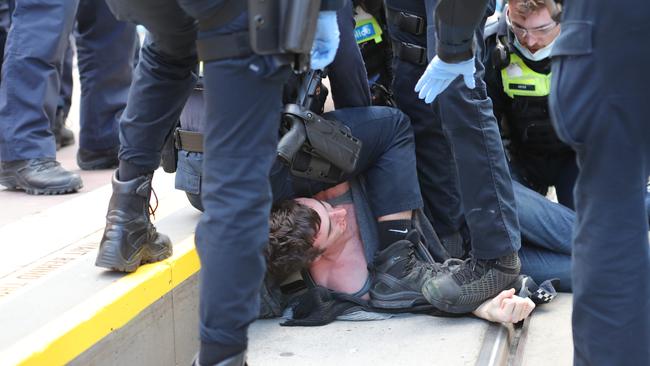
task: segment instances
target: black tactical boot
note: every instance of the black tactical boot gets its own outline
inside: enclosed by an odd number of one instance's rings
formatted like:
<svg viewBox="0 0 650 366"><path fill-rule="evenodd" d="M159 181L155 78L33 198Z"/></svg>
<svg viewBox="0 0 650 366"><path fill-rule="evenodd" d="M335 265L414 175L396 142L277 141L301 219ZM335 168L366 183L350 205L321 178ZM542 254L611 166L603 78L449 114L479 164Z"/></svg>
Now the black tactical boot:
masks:
<svg viewBox="0 0 650 366"><path fill-rule="evenodd" d="M422 292L428 301L438 309L452 313L467 313L473 311L486 300L493 297L506 288L517 279L520 271L520 259L515 251L514 253L492 260L478 260L472 257L464 261L461 265L446 273L427 281L422 288Z"/></svg>
<svg viewBox="0 0 650 366"><path fill-rule="evenodd" d="M157 232L149 217L149 203L151 192L152 174L141 176L129 181L124 182L117 180L117 170L112 177L113 194L110 201L106 218L106 225L96 261L97 266L123 272L134 272L140 264L160 261L172 255L172 246L169 238L165 235Z"/></svg>
<svg viewBox="0 0 650 366"><path fill-rule="evenodd" d="M16 161L4 162L0 163L0 184L10 189L20 189L29 194L38 195L51 195L75 192L83 186L81 178L76 174L66 170L55 160L51 158L41 158L37 159L21 160Z"/></svg>
<svg viewBox="0 0 650 366"><path fill-rule="evenodd" d="M83 170L89 170L110 169L115 168L119 165L118 154L119 148L117 147L96 151L79 148L77 154L77 165Z"/></svg>
<svg viewBox="0 0 650 366"><path fill-rule="evenodd" d="M373 282L370 292L370 303L373 307L388 309L406 309L428 304L421 291L422 285L428 280L434 277L443 270L443 265L435 263L428 263L417 258L414 242L407 240L399 240L377 254L374 261L375 269Z"/></svg>
<svg viewBox="0 0 650 366"><path fill-rule="evenodd" d="M62 109L58 109L54 120L52 124L52 131L55 137L56 145L57 150L61 148L66 146L73 145L75 141L74 134L72 131L65 126L65 117Z"/></svg>

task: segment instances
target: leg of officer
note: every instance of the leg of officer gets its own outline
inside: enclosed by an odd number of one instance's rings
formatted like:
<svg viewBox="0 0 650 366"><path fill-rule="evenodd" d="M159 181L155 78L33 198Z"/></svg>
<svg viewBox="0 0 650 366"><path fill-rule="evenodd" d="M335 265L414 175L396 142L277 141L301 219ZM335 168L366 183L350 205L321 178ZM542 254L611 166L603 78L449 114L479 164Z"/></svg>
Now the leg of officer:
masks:
<svg viewBox="0 0 650 366"><path fill-rule="evenodd" d="M610 1L574 1L565 3L561 34L554 44L550 104L554 125L559 137L576 150L580 170L575 189L575 200L577 220L573 246L573 272L574 290L573 320L574 365L650 365L650 257L648 237L648 220L645 204L647 180L650 173L650 125L646 122L650 113L649 74L642 71L650 58L650 50L645 45L649 32L650 4L642 0L626 2L625 6L612 6ZM613 57L622 51L626 51L625 57Z"/></svg>
<svg viewBox="0 0 650 366"><path fill-rule="evenodd" d="M107 6L105 0L80 0L75 33L79 71L81 80L79 149L77 155L78 165L85 170L113 168L117 166L118 140L118 120L125 107L133 70L133 57L136 47L136 35L135 24L117 21Z"/></svg>
<svg viewBox="0 0 650 366"><path fill-rule="evenodd" d="M126 272L135 271L141 263L160 260L171 255L171 243L165 235L158 233L150 221L148 209L153 171L159 166L162 147L167 136L177 121L196 80L193 71L197 63L195 42L196 36L195 20L186 14L174 0L108 0L107 4L117 19L141 24L149 30L140 54L140 58L134 73L126 108L122 114L119 126L120 149L119 156L119 167L112 180L113 192L108 209L107 222L96 262L98 266Z"/></svg>
<svg viewBox="0 0 650 366"><path fill-rule="evenodd" d="M69 113L72 101L73 83L72 66L74 53L70 41L68 43L60 70L61 80L58 103L56 112L52 127L52 131L55 137L57 149L63 147L71 145L75 143L74 134L70 129L65 126L65 122Z"/></svg>
<svg viewBox="0 0 650 366"><path fill-rule="evenodd" d="M370 106L371 99L366 69L364 63L362 56L354 36L355 20L353 14L352 2L349 0L348 4L337 12L337 20L340 32L340 44L334 62L328 67L331 90L335 109L350 107Z"/></svg>
<svg viewBox="0 0 650 366"><path fill-rule="evenodd" d="M472 260L464 263L456 272L440 276L426 283L422 291L430 302L451 312L472 311L482 301L494 295L514 281L519 273L520 265L517 253L520 247L520 233L511 179L506 160L497 123L492 111L492 103L488 97L483 77L482 53L483 27L489 9L481 8L484 13L482 22L475 28L474 43L479 46L474 55L475 71L472 76L475 84L475 89L469 89L463 78L456 77L446 90L436 97L437 101L433 106L442 120L458 170L461 196L465 217L471 236ZM440 45L434 44L453 32L436 35L436 27L428 27L428 50L430 60ZM436 0L426 0L428 24L434 24L434 18L439 10ZM445 1L442 15L449 15L452 9L459 10L463 7L452 7L453 1ZM466 32L470 27L454 28L455 31Z"/></svg>
<svg viewBox="0 0 650 366"><path fill-rule="evenodd" d="M31 194L57 194L76 191L81 188L82 184L80 177L63 169L55 159L56 149L55 140L51 131L51 123L54 119L59 97L60 79L59 69L68 43L67 37L73 26L78 0L65 1L57 0L25 0L16 2L6 44L0 91L0 184L10 188L22 189Z"/></svg>
<svg viewBox="0 0 650 366"><path fill-rule="evenodd" d="M458 257L462 255L462 239L459 232L464 220L458 182L457 169L448 140L444 132L440 117L431 107L419 99L417 93L412 91L427 65L426 44L426 12L423 0L387 0L387 16L390 36L394 46L394 77L392 88L398 108L409 116L415 136L418 177L425 205L424 210L451 255Z"/></svg>

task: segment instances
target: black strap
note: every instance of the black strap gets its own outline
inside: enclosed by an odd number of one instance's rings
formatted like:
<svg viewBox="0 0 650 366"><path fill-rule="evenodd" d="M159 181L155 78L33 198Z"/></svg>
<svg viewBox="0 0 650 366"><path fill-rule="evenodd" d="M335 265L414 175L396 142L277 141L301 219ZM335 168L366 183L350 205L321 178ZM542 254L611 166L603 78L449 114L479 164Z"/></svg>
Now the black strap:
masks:
<svg viewBox="0 0 650 366"><path fill-rule="evenodd" d="M417 65L425 65L428 63L427 54L426 48L414 44L393 40L393 44L394 52L395 56L405 61L410 62Z"/></svg>
<svg viewBox="0 0 650 366"><path fill-rule="evenodd" d="M249 40L249 32L242 32L225 35L212 36L212 37L196 40L198 57L202 61L213 61L230 58L237 58L247 56L253 54Z"/></svg>
<svg viewBox="0 0 650 366"><path fill-rule="evenodd" d="M425 33L426 29L426 19L420 16L412 14L402 11L398 11L386 8L387 19L388 23L393 24L399 27L399 29L414 35L421 35Z"/></svg>
<svg viewBox="0 0 650 366"><path fill-rule="evenodd" d="M229 23L246 10L248 1L244 0L231 0L225 2L223 5L215 9L209 14L207 14L199 20L199 26L201 30L209 30L217 28Z"/></svg>
<svg viewBox="0 0 650 366"><path fill-rule="evenodd" d="M175 145L178 150L183 150L189 152L194 152L203 153L203 134L198 132L190 131L186 130L176 129L175 132Z"/></svg>

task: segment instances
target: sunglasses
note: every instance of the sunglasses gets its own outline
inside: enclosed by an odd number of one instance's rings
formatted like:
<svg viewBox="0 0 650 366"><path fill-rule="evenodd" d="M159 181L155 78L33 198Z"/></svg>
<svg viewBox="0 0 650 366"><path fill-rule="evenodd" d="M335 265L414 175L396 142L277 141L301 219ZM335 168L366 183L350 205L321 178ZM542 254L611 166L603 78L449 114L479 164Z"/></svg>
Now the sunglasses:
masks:
<svg viewBox="0 0 650 366"><path fill-rule="evenodd" d="M551 23L541 26L530 29L522 27L518 25L511 22L508 11L506 15L506 23L519 38L524 38L530 35L536 38L542 38L548 35L560 24L554 21Z"/></svg>

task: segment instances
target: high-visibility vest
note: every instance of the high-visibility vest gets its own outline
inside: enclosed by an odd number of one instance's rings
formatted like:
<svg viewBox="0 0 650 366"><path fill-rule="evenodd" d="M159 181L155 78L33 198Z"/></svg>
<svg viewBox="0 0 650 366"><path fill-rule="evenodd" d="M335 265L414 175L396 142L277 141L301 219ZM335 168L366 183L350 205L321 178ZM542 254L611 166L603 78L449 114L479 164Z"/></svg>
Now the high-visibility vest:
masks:
<svg viewBox="0 0 650 366"><path fill-rule="evenodd" d="M551 73L547 74L538 73L534 71L525 64L521 57L514 53L510 53L510 64L501 70L502 81L504 92L511 98L518 96L541 97L550 95L550 85Z"/></svg>

